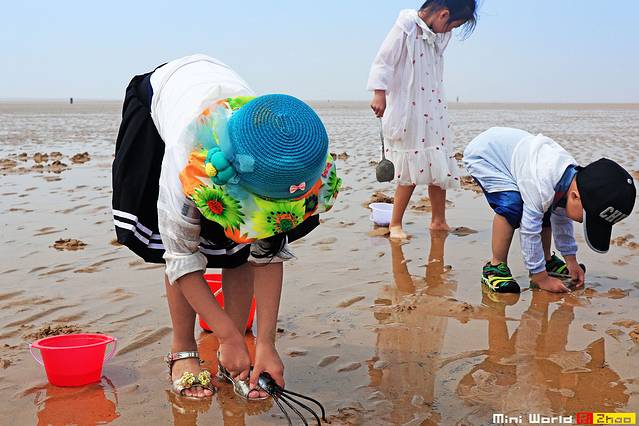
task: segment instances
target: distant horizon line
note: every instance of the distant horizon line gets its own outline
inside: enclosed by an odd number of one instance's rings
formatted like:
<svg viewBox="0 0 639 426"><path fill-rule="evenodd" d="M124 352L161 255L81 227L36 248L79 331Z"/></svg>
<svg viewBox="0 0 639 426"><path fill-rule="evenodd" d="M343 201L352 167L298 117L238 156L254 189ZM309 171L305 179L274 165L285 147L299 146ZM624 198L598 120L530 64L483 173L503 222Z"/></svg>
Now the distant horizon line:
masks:
<svg viewBox="0 0 639 426"><path fill-rule="evenodd" d="M516 101L508 100L472 100L459 102L448 100L448 105L463 104L542 104L565 105L639 105L639 100L635 101L564 101L560 102L554 101L532 100L520 100ZM14 102L35 103L35 102L62 103L68 104L71 97L62 98L58 97L45 98L27 97L10 97L4 98L0 97L0 103ZM304 99L305 102L328 103L332 102L339 103L366 103L370 100L358 99ZM74 103L79 102L90 102L94 103L101 102L107 103L118 102L122 102L124 99L108 98L81 98L73 97Z"/></svg>

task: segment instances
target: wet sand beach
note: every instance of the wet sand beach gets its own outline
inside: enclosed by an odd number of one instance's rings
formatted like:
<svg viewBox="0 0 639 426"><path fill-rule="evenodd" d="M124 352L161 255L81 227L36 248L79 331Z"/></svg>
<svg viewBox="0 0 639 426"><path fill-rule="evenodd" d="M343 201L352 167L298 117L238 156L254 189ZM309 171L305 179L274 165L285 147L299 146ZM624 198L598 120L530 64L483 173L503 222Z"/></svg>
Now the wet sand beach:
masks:
<svg viewBox="0 0 639 426"><path fill-rule="evenodd" d="M575 225L580 262L587 264L586 288L563 296L527 289L520 295L507 297L481 292L480 269L490 255L490 230L492 215L483 197L469 186L447 193L449 225L463 228L452 234L428 232L429 210L425 189L416 191L406 217L410 241L393 243L371 225L367 204L376 191L392 197L394 185L375 182L374 163L378 158L378 124L365 103L323 102L314 104L329 130L332 151L340 154L337 164L345 185L332 212L322 216L323 225L293 246L298 259L287 263L279 322L278 347L286 368L286 387L322 400L332 425L489 425L495 412L510 415L574 415L578 412L639 412L639 209L615 227L610 253L600 256L587 248L580 225ZM276 406L268 402L247 404L235 397L231 388L223 383L211 401L192 401L172 395L163 358L169 350L171 327L163 287L163 266L147 264L116 242L111 212L111 164L121 105L117 102L77 102L73 105L51 102L0 102L0 281L0 417L16 425L107 424L201 425L210 424L243 425L281 424L283 419ZM490 126L514 126L553 137L583 164L607 155L639 175L639 105L566 105L450 104L458 153L473 137ZM101 383L78 388L60 388L49 385L43 369L30 357L28 343L47 335L73 332L101 332L118 337L118 353L105 367ZM198 328L201 356L215 373L216 338ZM516 238L510 253L510 266L523 288L528 282Z"/></svg>

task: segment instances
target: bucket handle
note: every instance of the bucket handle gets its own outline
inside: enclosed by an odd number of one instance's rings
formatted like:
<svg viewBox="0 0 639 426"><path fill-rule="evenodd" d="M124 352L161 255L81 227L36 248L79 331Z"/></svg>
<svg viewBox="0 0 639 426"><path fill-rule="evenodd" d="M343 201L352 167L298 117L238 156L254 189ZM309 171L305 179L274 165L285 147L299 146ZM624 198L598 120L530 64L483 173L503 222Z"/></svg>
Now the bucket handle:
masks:
<svg viewBox="0 0 639 426"><path fill-rule="evenodd" d="M110 342L109 343L113 343L113 346L111 352L106 356L105 361L106 362L113 358L113 357L115 354L117 346L117 338L115 337L112 338L114 339ZM108 345L108 343L106 344Z"/></svg>
<svg viewBox="0 0 639 426"><path fill-rule="evenodd" d="M115 337L114 336L112 341L107 343L107 346L109 343L113 343L113 346L111 352L106 356L105 361L105 362L110 360L111 359L112 359L115 354L117 347L117 338ZM29 343L29 350L32 356L38 364L44 366L42 359L37 357L33 350L34 348L33 344ZM40 348L36 348L34 349L38 349Z"/></svg>
<svg viewBox="0 0 639 426"><path fill-rule="evenodd" d="M32 344L29 344L29 350L32 356L38 364L44 366L44 364L42 360L37 357L33 350L34 348Z"/></svg>

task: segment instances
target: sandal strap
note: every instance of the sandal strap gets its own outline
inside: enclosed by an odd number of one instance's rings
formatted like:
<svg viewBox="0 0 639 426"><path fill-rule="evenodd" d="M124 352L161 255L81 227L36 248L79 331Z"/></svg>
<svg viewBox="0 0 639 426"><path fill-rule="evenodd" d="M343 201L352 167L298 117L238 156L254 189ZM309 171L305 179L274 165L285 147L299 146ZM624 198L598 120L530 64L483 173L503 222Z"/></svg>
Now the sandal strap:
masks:
<svg viewBox="0 0 639 426"><path fill-rule="evenodd" d="M185 359L196 358L199 360L199 351L181 351L183 352L169 353L165 358L165 360L170 367L172 367L173 363L179 360Z"/></svg>

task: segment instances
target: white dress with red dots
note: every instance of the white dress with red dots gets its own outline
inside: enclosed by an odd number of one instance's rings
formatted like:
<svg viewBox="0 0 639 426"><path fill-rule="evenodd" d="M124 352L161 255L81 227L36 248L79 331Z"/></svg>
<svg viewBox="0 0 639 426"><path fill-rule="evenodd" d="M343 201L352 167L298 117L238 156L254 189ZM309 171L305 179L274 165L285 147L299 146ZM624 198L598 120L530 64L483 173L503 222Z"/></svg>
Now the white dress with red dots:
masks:
<svg viewBox="0 0 639 426"><path fill-rule="evenodd" d="M452 135L443 85L443 53L451 37L451 33L435 34L419 17L416 10L403 10L382 45L372 65L367 86L368 90L386 90L387 106L383 119L383 131L386 143L386 156L394 163L397 182L402 185L434 185L447 189L459 186L459 168L454 157Z"/></svg>

